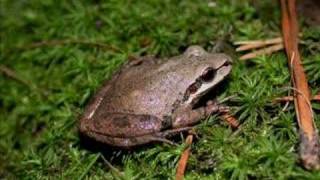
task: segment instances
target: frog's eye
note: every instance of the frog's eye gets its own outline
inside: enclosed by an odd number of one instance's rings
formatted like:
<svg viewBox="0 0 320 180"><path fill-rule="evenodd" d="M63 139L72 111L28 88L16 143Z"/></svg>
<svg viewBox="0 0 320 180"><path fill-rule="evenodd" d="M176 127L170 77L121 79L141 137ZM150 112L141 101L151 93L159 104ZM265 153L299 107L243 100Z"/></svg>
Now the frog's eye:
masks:
<svg viewBox="0 0 320 180"><path fill-rule="evenodd" d="M212 80L215 76L216 75L216 71L212 68L208 68L202 73L201 78L204 82L208 82Z"/></svg>

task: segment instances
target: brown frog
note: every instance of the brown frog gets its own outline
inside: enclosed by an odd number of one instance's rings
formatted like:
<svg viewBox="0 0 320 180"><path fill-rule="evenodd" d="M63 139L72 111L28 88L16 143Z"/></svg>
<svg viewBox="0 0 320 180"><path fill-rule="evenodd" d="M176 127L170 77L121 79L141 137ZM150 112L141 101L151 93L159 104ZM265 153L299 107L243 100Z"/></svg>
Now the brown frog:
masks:
<svg viewBox="0 0 320 180"><path fill-rule="evenodd" d="M127 65L110 80L106 82L103 86L96 94L86 108L84 114L80 120L79 128L82 133L98 141L114 146L129 148L130 147L156 141L170 142L166 138L179 132L187 130L202 119L217 111L219 107L213 103L209 103L204 107L195 106L204 95L213 88L229 74L231 70L231 58L224 54L209 53L199 46L191 46L181 55L166 59L156 59L149 57L145 57Z"/></svg>

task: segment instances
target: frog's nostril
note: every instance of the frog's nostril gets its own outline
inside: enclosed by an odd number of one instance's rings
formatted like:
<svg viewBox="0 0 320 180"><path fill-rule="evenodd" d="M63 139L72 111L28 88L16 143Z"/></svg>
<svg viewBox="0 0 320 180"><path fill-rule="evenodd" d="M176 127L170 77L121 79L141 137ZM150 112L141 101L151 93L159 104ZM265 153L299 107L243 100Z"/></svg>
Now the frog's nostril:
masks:
<svg viewBox="0 0 320 180"><path fill-rule="evenodd" d="M224 64L224 66L227 66L232 65L232 61L226 61Z"/></svg>

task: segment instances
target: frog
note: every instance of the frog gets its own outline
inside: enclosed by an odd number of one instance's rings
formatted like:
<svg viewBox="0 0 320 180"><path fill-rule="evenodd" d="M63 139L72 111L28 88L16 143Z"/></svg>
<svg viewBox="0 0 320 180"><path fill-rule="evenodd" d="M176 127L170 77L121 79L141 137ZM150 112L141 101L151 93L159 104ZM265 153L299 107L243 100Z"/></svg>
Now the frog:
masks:
<svg viewBox="0 0 320 180"><path fill-rule="evenodd" d="M104 82L102 86L91 99L85 108L84 112L79 121L79 129L80 133L98 142L112 146L123 148L129 148L154 142L163 142L170 143L169 138L182 132L192 129L197 123L224 108L211 100L209 100L201 106L199 102L204 96L210 92L222 81L230 74L232 67L232 61L231 57L223 53L210 53L200 46L196 45L191 45L182 54L168 58L155 58L152 56L141 57L124 65L111 79Z"/></svg>

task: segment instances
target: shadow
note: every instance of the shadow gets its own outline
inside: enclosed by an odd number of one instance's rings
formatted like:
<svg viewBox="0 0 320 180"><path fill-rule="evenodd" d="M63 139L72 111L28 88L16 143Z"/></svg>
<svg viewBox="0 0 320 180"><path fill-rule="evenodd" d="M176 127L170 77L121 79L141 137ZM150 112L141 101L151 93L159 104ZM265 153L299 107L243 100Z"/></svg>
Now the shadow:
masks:
<svg viewBox="0 0 320 180"><path fill-rule="evenodd" d="M155 147L158 144L163 144L163 142L151 142L146 144L135 146L128 148L119 147L113 146L100 142L97 141L78 132L80 138L80 144L79 144L81 149L85 149L93 153L101 153L106 160L107 160L113 165L117 166L117 165L121 166L125 165L122 162L124 157L128 156L133 154L133 152L138 154L145 151ZM169 140L177 144L182 144L183 142L180 135L183 135L183 137L186 137L188 133L186 132L182 132L172 137L171 136ZM101 158L100 157L98 161L104 163L103 159Z"/></svg>
<svg viewBox="0 0 320 180"><path fill-rule="evenodd" d="M81 149L85 149L93 153L101 153L104 157L107 160L111 162L116 165L123 165L122 162L123 157L127 155L132 154L133 151L136 152L144 151L149 148L155 145L152 143L144 145L132 147L130 148L125 148L113 146L100 142L97 141L78 132L80 139L80 147ZM99 161L103 162L103 161L100 157Z"/></svg>

